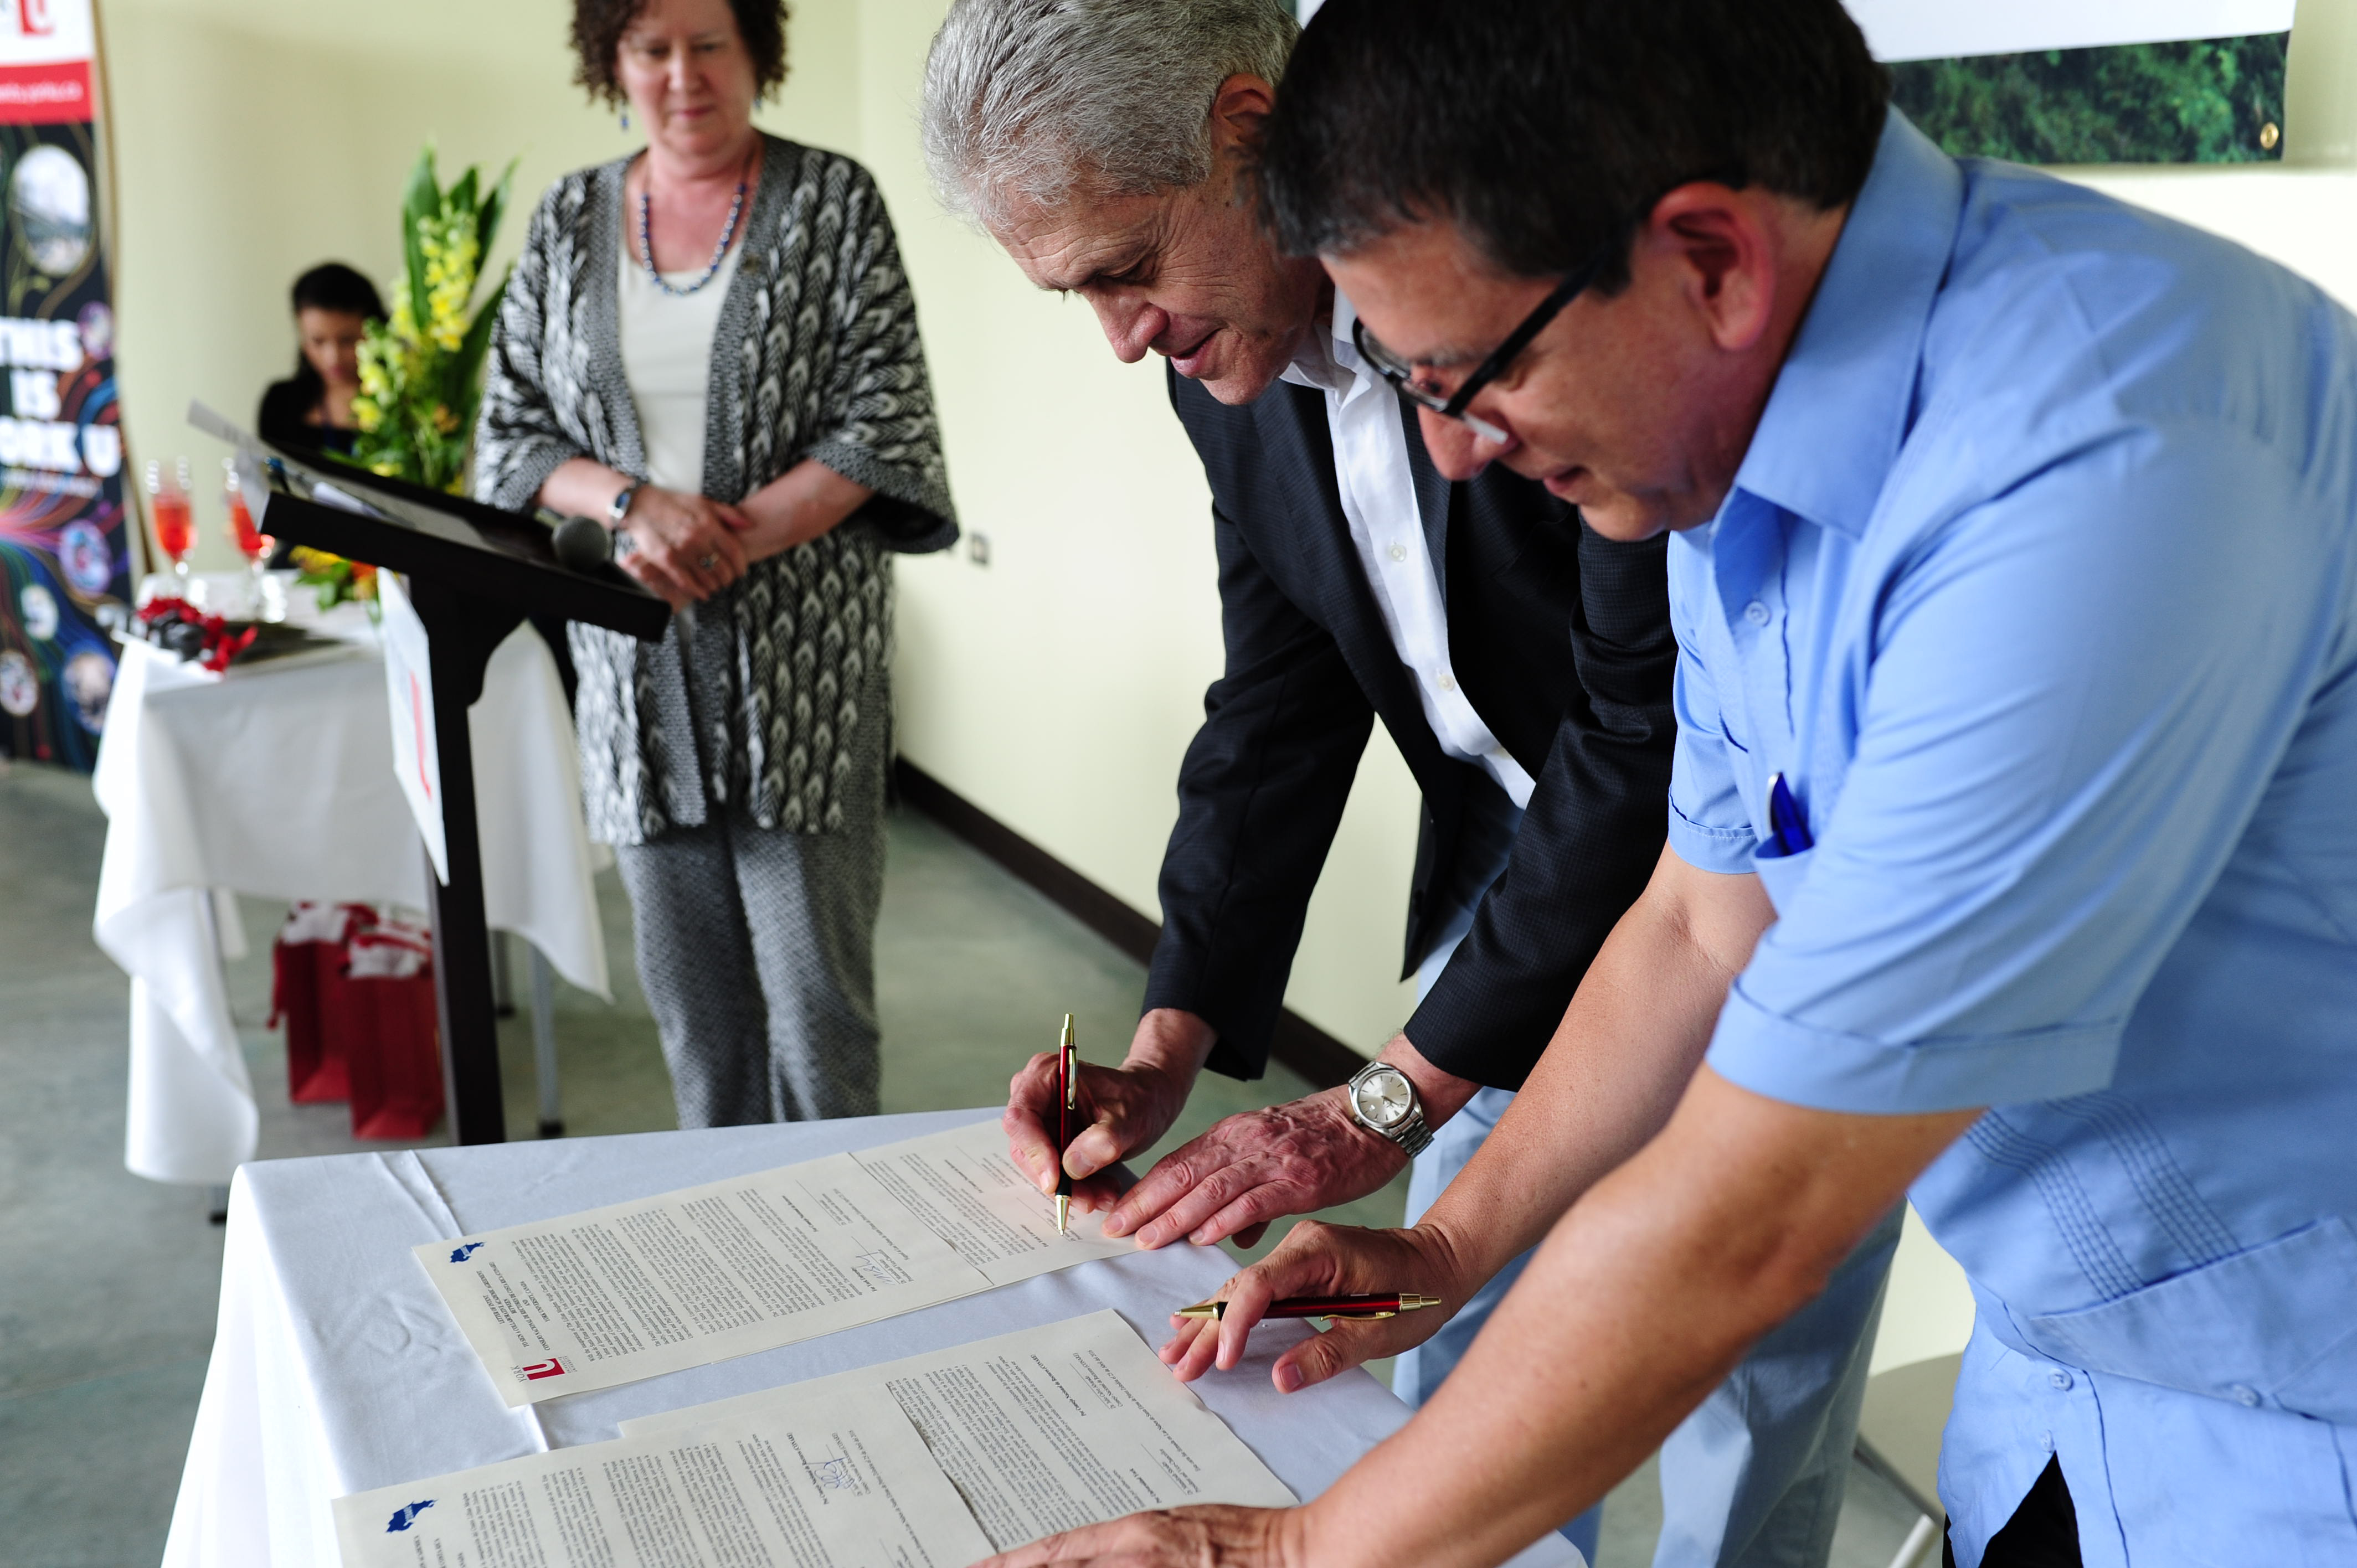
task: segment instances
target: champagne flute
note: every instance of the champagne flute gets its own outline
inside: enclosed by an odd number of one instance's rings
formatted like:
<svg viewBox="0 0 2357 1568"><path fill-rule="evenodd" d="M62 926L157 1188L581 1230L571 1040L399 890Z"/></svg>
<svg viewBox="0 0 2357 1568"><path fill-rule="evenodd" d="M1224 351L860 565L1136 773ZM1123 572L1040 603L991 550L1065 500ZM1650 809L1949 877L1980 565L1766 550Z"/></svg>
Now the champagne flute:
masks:
<svg viewBox="0 0 2357 1568"><path fill-rule="evenodd" d="M267 566L276 541L259 532L246 501L234 458L224 458L224 496L231 541L249 563L253 603L257 619L276 620L284 618L283 606L273 607L271 590L276 585L268 578Z"/></svg>
<svg viewBox="0 0 2357 1568"><path fill-rule="evenodd" d="M187 459L178 461L177 475L167 475L159 459L149 459L145 466L145 480L157 545L172 564L178 596L186 598L189 583L188 559L196 543L191 499L188 492Z"/></svg>

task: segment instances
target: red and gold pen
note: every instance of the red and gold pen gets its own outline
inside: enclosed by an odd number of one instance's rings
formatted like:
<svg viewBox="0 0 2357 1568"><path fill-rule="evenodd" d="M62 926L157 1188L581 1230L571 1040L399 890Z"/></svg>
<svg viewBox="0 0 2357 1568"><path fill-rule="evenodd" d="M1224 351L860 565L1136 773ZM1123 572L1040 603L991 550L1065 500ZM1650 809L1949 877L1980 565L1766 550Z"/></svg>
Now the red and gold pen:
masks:
<svg viewBox="0 0 2357 1568"><path fill-rule="evenodd" d="M1060 1042L1059 1069L1059 1097L1058 1178L1054 1198L1054 1208L1059 1234L1068 1233L1072 1179L1063 1165L1063 1156L1072 1139L1077 1101L1077 1052L1073 1016L1065 1014Z"/></svg>
<svg viewBox="0 0 2357 1568"><path fill-rule="evenodd" d="M1411 1293L1394 1293L1288 1297L1274 1301L1262 1315L1265 1319L1316 1317L1376 1320L1442 1305L1441 1298ZM1227 1302L1215 1300L1200 1303L1178 1310L1178 1316L1222 1320Z"/></svg>

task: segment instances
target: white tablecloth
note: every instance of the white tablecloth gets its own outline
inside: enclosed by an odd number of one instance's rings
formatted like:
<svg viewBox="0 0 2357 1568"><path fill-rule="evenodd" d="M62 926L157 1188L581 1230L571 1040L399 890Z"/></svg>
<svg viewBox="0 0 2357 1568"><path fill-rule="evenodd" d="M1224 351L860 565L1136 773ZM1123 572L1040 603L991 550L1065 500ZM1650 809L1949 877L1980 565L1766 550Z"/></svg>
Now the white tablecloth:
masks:
<svg viewBox="0 0 2357 1568"><path fill-rule="evenodd" d="M328 1503L335 1496L615 1436L620 1421L943 1348L1112 1306L1156 1345L1173 1306L1209 1294L1233 1269L1223 1252L1184 1246L1091 1263L799 1345L522 1409L508 1409L408 1250L421 1242L548 1218L995 1117L996 1109L247 1164L233 1185L217 1337L164 1560L167 1568L330 1568L339 1561ZM1309 1327L1287 1323L1261 1330L1244 1367L1199 1381L1194 1389L1299 1497L1312 1497L1407 1417L1405 1406L1361 1371L1289 1397L1271 1388L1268 1361ZM1553 1535L1516 1560L1517 1568L1579 1563L1577 1552Z"/></svg>
<svg viewBox="0 0 2357 1568"><path fill-rule="evenodd" d="M254 1152L258 1115L222 984L211 889L276 898L388 903L423 909L428 873L420 836L394 776L383 663L356 607L329 618L354 643L343 656L211 675L143 645L126 647L111 701L93 784L109 822L93 930L99 946L132 976L130 1098L125 1163L133 1172L157 1180L220 1186ZM522 627L495 651L471 719L488 922L525 937L574 984L608 995L606 958L592 886L593 854L582 824L573 731L553 660L536 632ZM242 940L233 929L219 933L233 957Z"/></svg>

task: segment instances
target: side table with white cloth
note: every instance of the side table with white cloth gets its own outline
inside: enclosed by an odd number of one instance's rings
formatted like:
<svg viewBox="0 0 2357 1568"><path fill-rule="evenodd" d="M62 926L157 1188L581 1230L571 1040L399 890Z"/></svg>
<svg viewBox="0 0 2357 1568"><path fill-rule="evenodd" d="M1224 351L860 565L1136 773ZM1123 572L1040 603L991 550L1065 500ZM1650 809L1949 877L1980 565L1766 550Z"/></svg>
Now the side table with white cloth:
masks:
<svg viewBox="0 0 2357 1568"><path fill-rule="evenodd" d="M241 1168L232 1191L218 1333L164 1560L167 1568L329 1568L339 1561L329 1504L335 1497L615 1436L620 1422L946 1348L1112 1307L1152 1345L1167 1337L1168 1313L1215 1290L1235 1266L1222 1251L1178 1246L1092 1262L779 1349L511 1410L409 1250L423 1243L554 1217L995 1118L996 1109L264 1162ZM1190 1386L1297 1495L1308 1499L1409 1417L1407 1409L1361 1369L1292 1396L1275 1393L1268 1376L1273 1357L1312 1329L1287 1322L1258 1328L1246 1364ZM1577 1551L1552 1533L1515 1560L1516 1568L1580 1564Z"/></svg>
<svg viewBox="0 0 2357 1568"><path fill-rule="evenodd" d="M109 821L93 931L99 946L133 977L127 1167L154 1180L219 1186L255 1153L258 1112L226 996L220 957L242 950L232 906L215 890L276 898L425 907L427 863L411 811L395 778L382 658L361 607L350 605L308 623L344 646L213 675L145 644L124 647L92 783ZM572 723L547 647L525 626L499 646L471 716L488 923L523 937L574 985L608 997L608 969L591 878L597 863L582 824Z"/></svg>

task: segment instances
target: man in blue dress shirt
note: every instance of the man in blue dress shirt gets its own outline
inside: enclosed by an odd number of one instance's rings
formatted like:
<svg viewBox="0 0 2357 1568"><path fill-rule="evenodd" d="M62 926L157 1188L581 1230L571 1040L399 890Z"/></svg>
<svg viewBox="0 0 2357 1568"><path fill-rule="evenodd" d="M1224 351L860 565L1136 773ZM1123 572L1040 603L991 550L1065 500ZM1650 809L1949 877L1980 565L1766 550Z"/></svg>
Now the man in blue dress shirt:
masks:
<svg viewBox="0 0 2357 1568"><path fill-rule="evenodd" d="M1884 79L1834 0L1355 0L1326 8L1297 52L1265 149L1262 195L1283 241L1321 253L1453 473L1501 460L1578 503L1598 532L1631 540L1667 531L1681 705L1667 853L1590 971L1547 1055L1485 1148L1412 1231L1311 1227L1232 1284L1227 1317L1166 1351L1184 1377L1230 1366L1271 1296L1334 1290L1419 1289L1453 1300L1537 1236L1547 1240L1450 1381L1402 1432L1305 1508L1146 1515L1055 1540L1012 1561L1495 1563L1631 1469L1759 1335L1795 1307L1904 1192L1969 1274L1980 1307L1942 1459L1955 1563L2357 1563L2357 323L2309 284L2233 245L2025 169L1947 157L1885 103ZM1428 1334L1430 1311L1320 1335L1277 1359L1277 1386L1293 1389ZM1656 1062L1651 1098L1623 1087Z"/></svg>

